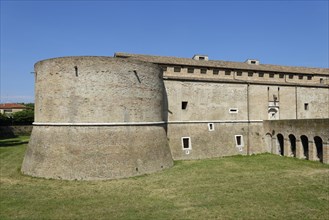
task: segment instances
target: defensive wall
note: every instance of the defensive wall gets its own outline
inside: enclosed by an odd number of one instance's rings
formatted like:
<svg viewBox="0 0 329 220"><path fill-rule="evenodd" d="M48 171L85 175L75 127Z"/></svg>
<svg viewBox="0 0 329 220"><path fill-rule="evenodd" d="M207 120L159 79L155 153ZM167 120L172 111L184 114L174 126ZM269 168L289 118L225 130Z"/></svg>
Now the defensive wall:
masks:
<svg viewBox="0 0 329 220"><path fill-rule="evenodd" d="M328 104L328 88L315 88L309 89L284 86L239 84L233 83L211 82L207 82L172 80L164 80L168 98L168 133L169 143L174 159L196 159L240 154L251 154L256 153L267 152L270 150L263 143L264 134L262 124L263 120L273 119L274 120L285 119L308 118L328 118L329 111ZM181 138L188 138L191 144L189 150L185 150ZM305 110L304 104L308 102L308 109ZM241 138L239 142L237 138Z"/></svg>
<svg viewBox="0 0 329 220"><path fill-rule="evenodd" d="M172 166L173 162L167 140L163 116L164 90L162 78L162 72L159 66L141 61L104 57L66 57L39 61L35 66L36 85L35 90L35 120L31 138L22 166L22 172L29 175L48 178L65 179L84 179L88 180L121 178L155 172Z"/></svg>
<svg viewBox="0 0 329 220"><path fill-rule="evenodd" d="M263 120L329 118L329 69L321 68L295 67L262 64L257 60L249 59L244 62L212 61L205 55L195 55L193 59L121 53L116 53L115 57L126 58L132 58L154 63L160 65L164 72L164 82L166 90L168 103L167 134L170 148L174 159L198 159L240 154L249 154L265 152L271 152L271 148L265 144L265 135L263 127Z"/></svg>
<svg viewBox="0 0 329 220"><path fill-rule="evenodd" d="M318 161L329 164L329 119L301 119L297 120L280 120L264 121L264 131L266 134L266 143L268 147L272 153L277 154L284 156L295 157L302 159L306 159Z"/></svg>
<svg viewBox="0 0 329 220"><path fill-rule="evenodd" d="M50 178L75 179L115 179L159 171L174 165L172 160L209 158L241 154L246 155L265 152L278 153L287 156L291 155L302 158L297 145L299 136L306 152L306 141L311 149L303 154L307 159L328 163L327 157L328 151L326 136L322 134L304 133L307 135L292 132L286 135L286 127L276 127L281 120L317 119L309 130L315 129L318 122L329 117L329 69L321 68L291 67L259 64L258 60L248 60L244 63L221 61L212 61L203 55L192 59L116 53L114 57L68 57L51 59L38 62L35 66L35 122L31 138L21 171L29 175ZM269 136L269 129L272 125L283 136ZM295 123L292 126L301 131L302 126ZM290 145L285 144L288 135ZM273 144L277 138L279 145ZM314 139L315 148L311 145ZM328 129L324 125L321 129Z"/></svg>

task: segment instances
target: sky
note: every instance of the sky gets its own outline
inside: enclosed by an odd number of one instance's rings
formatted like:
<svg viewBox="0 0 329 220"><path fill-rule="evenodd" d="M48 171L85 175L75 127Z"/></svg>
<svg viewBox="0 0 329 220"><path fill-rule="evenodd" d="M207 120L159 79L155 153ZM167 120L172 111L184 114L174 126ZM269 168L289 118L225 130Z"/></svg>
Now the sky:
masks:
<svg viewBox="0 0 329 220"><path fill-rule="evenodd" d="M52 0L36 1L0 0L1 5L0 59L1 63L0 88L0 103L13 102L34 102L34 64L41 60L57 57L90 55L95 56L113 56L115 52L126 52L131 53L190 58L195 54L207 54L211 60L219 60L243 62L247 59L257 59L264 64L317 67L328 68L329 64L329 54L328 37L329 27L328 20L329 0L290 1L286 0L266 1L239 1L235 0L227 1L122 1Z"/></svg>

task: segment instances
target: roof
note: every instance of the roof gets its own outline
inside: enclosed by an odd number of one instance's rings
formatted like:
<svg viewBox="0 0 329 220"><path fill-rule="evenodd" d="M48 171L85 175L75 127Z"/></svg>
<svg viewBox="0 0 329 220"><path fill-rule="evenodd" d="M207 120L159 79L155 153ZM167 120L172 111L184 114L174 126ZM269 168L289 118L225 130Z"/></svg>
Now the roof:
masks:
<svg viewBox="0 0 329 220"><path fill-rule="evenodd" d="M3 103L5 104L0 104L0 109L25 109L26 107L25 105L13 103Z"/></svg>
<svg viewBox="0 0 329 220"><path fill-rule="evenodd" d="M329 68L316 68L308 67L286 66L263 64L255 65L242 62L223 61L217 60L197 60L185 58L172 57L166 56L157 56L137 54L132 54L126 53L118 52L113 56L124 58L132 58L144 61L158 64L175 65L180 65L200 67L221 68L235 69L244 70L263 71L278 72L290 73L309 74L322 74L329 75Z"/></svg>

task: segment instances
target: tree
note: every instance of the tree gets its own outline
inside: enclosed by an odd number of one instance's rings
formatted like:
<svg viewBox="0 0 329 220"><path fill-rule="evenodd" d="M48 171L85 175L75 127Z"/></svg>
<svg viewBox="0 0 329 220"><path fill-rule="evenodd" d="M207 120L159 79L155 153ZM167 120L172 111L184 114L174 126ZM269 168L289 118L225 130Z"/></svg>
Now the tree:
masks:
<svg viewBox="0 0 329 220"><path fill-rule="evenodd" d="M34 111L34 103L28 103L23 105L27 106L26 107L26 109L29 109Z"/></svg>
<svg viewBox="0 0 329 220"><path fill-rule="evenodd" d="M18 112L16 112L12 114L13 122L16 125L31 125L34 121L34 110L32 109L28 109Z"/></svg>
<svg viewBox="0 0 329 220"><path fill-rule="evenodd" d="M11 118L7 117L5 114L1 114L0 112L0 126L7 126L12 124Z"/></svg>

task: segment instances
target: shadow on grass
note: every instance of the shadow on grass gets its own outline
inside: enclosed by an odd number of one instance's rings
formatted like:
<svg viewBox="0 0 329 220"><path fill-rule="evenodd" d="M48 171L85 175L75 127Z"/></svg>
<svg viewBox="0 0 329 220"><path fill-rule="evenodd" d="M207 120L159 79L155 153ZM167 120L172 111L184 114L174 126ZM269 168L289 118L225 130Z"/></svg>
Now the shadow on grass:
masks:
<svg viewBox="0 0 329 220"><path fill-rule="evenodd" d="M0 140L0 147L12 147L20 145L27 144L28 142L29 141L15 140Z"/></svg>

